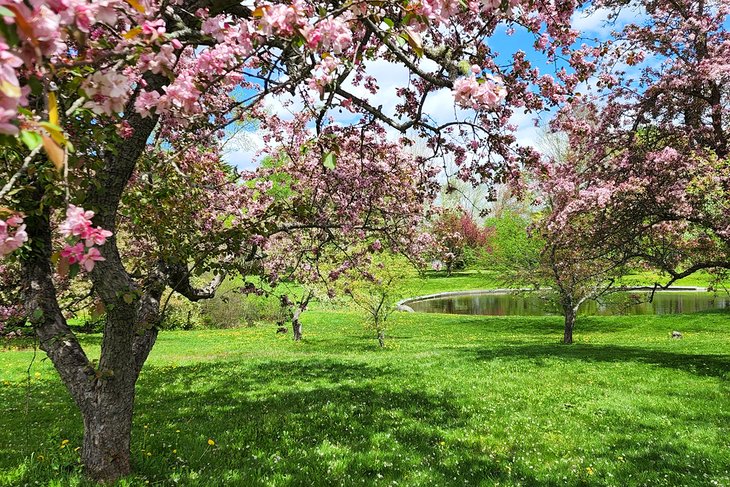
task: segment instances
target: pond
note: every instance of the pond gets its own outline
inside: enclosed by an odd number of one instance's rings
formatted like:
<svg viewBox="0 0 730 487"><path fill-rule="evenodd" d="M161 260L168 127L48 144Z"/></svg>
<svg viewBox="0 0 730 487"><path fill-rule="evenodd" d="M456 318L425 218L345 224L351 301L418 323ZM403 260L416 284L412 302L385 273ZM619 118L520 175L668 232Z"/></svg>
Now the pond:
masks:
<svg viewBox="0 0 730 487"><path fill-rule="evenodd" d="M538 296L527 293L520 294L486 292L482 293L457 294L406 302L415 312L501 316L529 316L560 315L559 310L555 304ZM730 309L730 298L727 294L721 295L706 292L692 291L670 291L656 292L651 303L646 302L649 293L637 291L629 293L616 293L609 302L600 305L594 301L585 302L578 312L583 315L622 315L681 314L717 309ZM637 298L644 302L637 303L628 302L632 298Z"/></svg>

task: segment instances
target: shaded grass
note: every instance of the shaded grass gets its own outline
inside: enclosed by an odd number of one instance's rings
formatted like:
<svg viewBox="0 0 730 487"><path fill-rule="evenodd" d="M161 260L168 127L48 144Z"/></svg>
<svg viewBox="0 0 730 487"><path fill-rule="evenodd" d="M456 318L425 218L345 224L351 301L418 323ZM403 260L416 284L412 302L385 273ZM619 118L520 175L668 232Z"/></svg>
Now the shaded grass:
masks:
<svg viewBox="0 0 730 487"><path fill-rule="evenodd" d="M119 485L347 485L730 485L730 350L730 314L720 312L678 316L592 317L579 320L573 346L559 345L563 326L560 317L487 317L399 314L383 351L359 323L358 314L320 310L304 314L305 341L297 345L268 327L162 333L139 382L133 441L135 475ZM26 376L32 350L0 352L0 485L82 485L76 449L81 443L81 420L50 364L39 356ZM98 356L99 336L82 337L89 354ZM674 329L684 332L684 340L669 338Z"/></svg>

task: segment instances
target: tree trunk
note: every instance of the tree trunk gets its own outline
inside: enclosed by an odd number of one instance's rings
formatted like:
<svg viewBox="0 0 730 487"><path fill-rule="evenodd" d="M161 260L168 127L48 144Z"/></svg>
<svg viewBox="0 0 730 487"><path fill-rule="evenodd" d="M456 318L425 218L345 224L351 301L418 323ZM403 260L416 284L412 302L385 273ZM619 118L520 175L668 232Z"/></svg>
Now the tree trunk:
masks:
<svg viewBox="0 0 730 487"><path fill-rule="evenodd" d="M294 341L301 341L302 337L302 327L301 323L299 319L299 314L298 310L294 315L292 319L292 323L293 335Z"/></svg>
<svg viewBox="0 0 730 487"><path fill-rule="evenodd" d="M573 344L573 331L576 319L577 313L577 309L572 307L565 308L565 316L564 333L563 344Z"/></svg>
<svg viewBox="0 0 730 487"><path fill-rule="evenodd" d="M384 330L378 330L377 334L380 347L383 348L385 347L385 334Z"/></svg>
<svg viewBox="0 0 730 487"><path fill-rule="evenodd" d="M84 424L84 433L82 453L82 460L87 476L97 482L112 482L131 473L130 447L134 394L134 387L131 392L122 394L107 395L92 408L82 412Z"/></svg>
<svg viewBox="0 0 730 487"><path fill-rule="evenodd" d="M301 341L302 337L302 327L300 319L302 313L307 309L308 305L314 294L312 291L309 291L302 299L299 303L294 312L292 318L292 325L293 335L294 341Z"/></svg>

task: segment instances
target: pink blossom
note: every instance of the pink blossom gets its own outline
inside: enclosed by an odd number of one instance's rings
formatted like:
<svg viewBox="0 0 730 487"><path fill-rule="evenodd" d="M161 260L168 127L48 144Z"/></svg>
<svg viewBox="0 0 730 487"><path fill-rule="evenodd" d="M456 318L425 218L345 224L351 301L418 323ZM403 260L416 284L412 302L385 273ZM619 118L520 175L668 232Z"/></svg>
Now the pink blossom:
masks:
<svg viewBox="0 0 730 487"><path fill-rule="evenodd" d="M160 93L154 90L152 91L144 91L140 92L135 101L135 110L143 117L150 117L152 114L152 110L155 109L160 99Z"/></svg>
<svg viewBox="0 0 730 487"><path fill-rule="evenodd" d="M7 219L7 221L0 220L0 258L2 258L23 246L24 243L28 241L28 236L26 230L26 225L23 224L23 218L17 214Z"/></svg>
<svg viewBox="0 0 730 487"><path fill-rule="evenodd" d="M95 262L100 261L106 260L99 251L96 247L91 247L81 258L79 262L82 267L88 272L91 272L95 265Z"/></svg>
<svg viewBox="0 0 730 487"><path fill-rule="evenodd" d="M475 109L486 108L493 108L499 105L504 99L506 95L505 89L492 77L488 75L481 79L481 83L473 73L471 76L460 78L455 81L453 87L455 102L462 107Z"/></svg>
<svg viewBox="0 0 730 487"><path fill-rule="evenodd" d="M84 252L84 245L80 242L72 246L71 245L67 245L61 250L60 255L63 258L67 260L70 265L76 264L83 258Z"/></svg>
<svg viewBox="0 0 730 487"><path fill-rule="evenodd" d="M122 112L130 94L132 84L130 79L127 76L112 70L106 71L97 71L90 76L83 82L82 87L90 99L85 105L96 113L109 115Z"/></svg>
<svg viewBox="0 0 730 487"><path fill-rule="evenodd" d="M12 123L17 117L17 112L18 106L25 103L25 99L17 76L16 69L23 65L23 61L9 51L9 46L0 40L0 134L5 134L14 135L18 133L18 127Z"/></svg>
<svg viewBox="0 0 730 487"><path fill-rule="evenodd" d="M63 237L70 238L77 237L81 240L85 241L87 247L91 247L94 245L103 245L108 237L112 236L112 232L103 229L99 227L92 227L91 219L95 216L93 211L87 211L80 207L73 205L69 205L66 214L66 218L58 228Z"/></svg>
<svg viewBox="0 0 730 487"><path fill-rule="evenodd" d="M87 235L92 225L91 219L95 216L93 211L87 211L80 207L71 204L68 207L66 213L66 218L59 227L60 234L65 237L80 236Z"/></svg>
<svg viewBox="0 0 730 487"><path fill-rule="evenodd" d="M146 21L142 24L141 28L143 34L150 37L150 41L155 41L165 34L166 30L165 21L160 19L153 21Z"/></svg>

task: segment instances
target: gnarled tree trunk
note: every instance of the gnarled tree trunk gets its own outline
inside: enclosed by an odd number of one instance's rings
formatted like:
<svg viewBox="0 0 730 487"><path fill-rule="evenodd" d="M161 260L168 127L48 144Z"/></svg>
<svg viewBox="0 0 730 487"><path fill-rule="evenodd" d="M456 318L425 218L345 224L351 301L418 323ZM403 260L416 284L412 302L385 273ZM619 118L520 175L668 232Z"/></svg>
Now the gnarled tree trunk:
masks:
<svg viewBox="0 0 730 487"><path fill-rule="evenodd" d="M84 429L83 445L81 458L88 476L93 479L100 482L110 482L131 473L130 450L130 445L134 398L134 384L132 384L132 392L126 391L111 395L99 395L97 403L92 407L82 410Z"/></svg>

